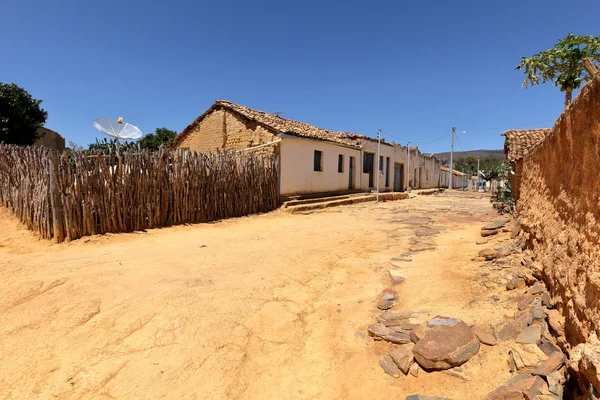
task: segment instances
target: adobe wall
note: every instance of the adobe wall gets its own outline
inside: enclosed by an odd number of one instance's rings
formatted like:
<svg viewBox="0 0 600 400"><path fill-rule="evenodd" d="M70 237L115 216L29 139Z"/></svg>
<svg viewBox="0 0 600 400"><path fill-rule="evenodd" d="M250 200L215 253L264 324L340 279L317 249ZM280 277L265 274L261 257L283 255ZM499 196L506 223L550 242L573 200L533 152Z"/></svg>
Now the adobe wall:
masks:
<svg viewBox="0 0 600 400"><path fill-rule="evenodd" d="M186 136L178 146L180 148L186 148L192 151L201 152L210 152L217 149L232 150L240 150L260 145L276 140L276 136L272 132L257 124L253 121L249 121L244 117L225 109L218 109L206 116L197 126L193 127L191 132ZM268 146L260 151L274 151L277 146Z"/></svg>
<svg viewBox="0 0 600 400"><path fill-rule="evenodd" d="M600 181L598 177L600 170L600 75L586 85L569 109L562 114L544 143L524 159L521 179L520 198L517 207L522 226L529 235L528 243L533 247L537 260L542 264L544 279L559 302L557 307L566 318L565 327L567 340L573 345L584 342L593 331L600 335Z"/></svg>

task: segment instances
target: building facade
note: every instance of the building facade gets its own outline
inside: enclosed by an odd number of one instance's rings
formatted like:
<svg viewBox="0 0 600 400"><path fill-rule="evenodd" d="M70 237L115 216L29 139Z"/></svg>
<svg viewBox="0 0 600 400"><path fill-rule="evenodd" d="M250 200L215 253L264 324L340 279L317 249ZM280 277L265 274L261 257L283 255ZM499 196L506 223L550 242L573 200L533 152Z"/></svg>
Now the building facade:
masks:
<svg viewBox="0 0 600 400"><path fill-rule="evenodd" d="M325 130L305 123L287 119L226 101L217 101L203 114L181 132L174 140L172 147L206 153L219 150L232 151L256 151L270 153L280 158L280 194L285 196L296 194L375 190L378 182L380 192L405 190L409 188L430 188L438 186L440 161L431 155L422 155L416 146L410 149L396 144L383 142L379 145L377 140L363 135Z"/></svg>

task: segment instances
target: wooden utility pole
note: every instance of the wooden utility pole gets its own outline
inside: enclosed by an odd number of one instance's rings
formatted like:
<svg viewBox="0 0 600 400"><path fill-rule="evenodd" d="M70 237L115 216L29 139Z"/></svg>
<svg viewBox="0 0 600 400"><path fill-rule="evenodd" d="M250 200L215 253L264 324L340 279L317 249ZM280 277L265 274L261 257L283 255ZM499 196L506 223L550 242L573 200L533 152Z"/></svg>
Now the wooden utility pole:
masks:
<svg viewBox="0 0 600 400"><path fill-rule="evenodd" d="M58 157L56 152L51 152L49 156L50 165L49 174L49 181L50 201L52 209L53 237L53 243L60 243L64 241L65 237L63 219L63 212L61 196L57 183L58 173Z"/></svg>

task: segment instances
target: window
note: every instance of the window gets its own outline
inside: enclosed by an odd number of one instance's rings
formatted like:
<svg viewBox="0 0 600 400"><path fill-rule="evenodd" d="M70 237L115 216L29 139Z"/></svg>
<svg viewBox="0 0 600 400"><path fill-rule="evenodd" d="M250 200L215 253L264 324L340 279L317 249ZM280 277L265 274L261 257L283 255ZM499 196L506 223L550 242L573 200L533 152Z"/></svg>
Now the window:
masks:
<svg viewBox="0 0 600 400"><path fill-rule="evenodd" d="M322 151L315 150L314 153L314 171L323 171L323 166L322 159L323 159L322 155L323 155Z"/></svg>
<svg viewBox="0 0 600 400"><path fill-rule="evenodd" d="M379 171L383 171L383 156L380 156L379 159Z"/></svg>
<svg viewBox="0 0 600 400"><path fill-rule="evenodd" d="M386 157L386 163L385 180L385 186L388 187L390 186L389 183L390 157Z"/></svg>
<svg viewBox="0 0 600 400"><path fill-rule="evenodd" d="M344 156L343 154L339 154L338 157L338 173L343 173L344 168Z"/></svg>

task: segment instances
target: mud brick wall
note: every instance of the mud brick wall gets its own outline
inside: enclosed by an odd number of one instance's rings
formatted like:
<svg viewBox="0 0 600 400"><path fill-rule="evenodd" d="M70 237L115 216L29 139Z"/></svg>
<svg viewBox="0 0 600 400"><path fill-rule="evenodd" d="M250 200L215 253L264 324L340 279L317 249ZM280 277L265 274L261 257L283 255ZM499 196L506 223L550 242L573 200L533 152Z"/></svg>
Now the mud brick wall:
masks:
<svg viewBox="0 0 600 400"><path fill-rule="evenodd" d="M276 135L262 126L239 115L224 109L218 109L206 116L179 145L180 148L186 148L193 151L205 153L217 150L215 149L234 150L240 150L260 145L276 140ZM267 146L259 152L274 152L277 146Z"/></svg>
<svg viewBox="0 0 600 400"><path fill-rule="evenodd" d="M592 332L600 333L600 248L599 244L600 230L600 76L596 76L593 80L586 84L569 109L562 114L544 143L524 159L521 179L520 196L517 209L523 228L529 235L529 242L543 267L544 278L559 302L558 307L566 319L565 325L567 339L572 346L585 341Z"/></svg>

